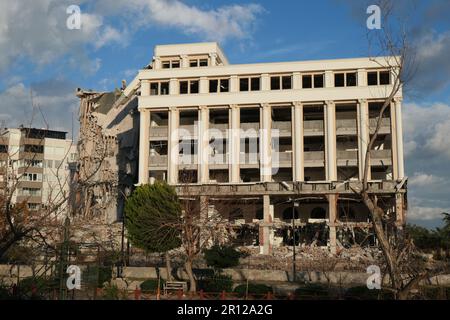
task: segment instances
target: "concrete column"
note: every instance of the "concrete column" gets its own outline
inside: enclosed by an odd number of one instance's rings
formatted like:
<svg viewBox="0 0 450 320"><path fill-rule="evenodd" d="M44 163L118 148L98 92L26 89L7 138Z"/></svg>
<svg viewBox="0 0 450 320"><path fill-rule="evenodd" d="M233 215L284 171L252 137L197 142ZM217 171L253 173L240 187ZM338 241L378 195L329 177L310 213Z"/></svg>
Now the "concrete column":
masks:
<svg viewBox="0 0 450 320"><path fill-rule="evenodd" d="M230 78L230 92L238 92L239 90L239 80L237 75L232 75Z"/></svg>
<svg viewBox="0 0 450 320"><path fill-rule="evenodd" d="M210 63L209 66L216 66L217 64L217 53L210 53L209 56Z"/></svg>
<svg viewBox="0 0 450 320"><path fill-rule="evenodd" d="M304 181L304 137L303 132L304 128L303 119L303 106L301 102L294 102L293 110L292 114L293 152L293 173L294 181Z"/></svg>
<svg viewBox="0 0 450 320"><path fill-rule="evenodd" d="M398 148L397 130L396 126L397 124L396 113L396 108L394 103L390 103L390 114L391 120L390 118L391 126L391 136L392 146L391 150L392 154L392 177L395 181L395 179L399 179L399 172L398 163L399 165L398 156L399 155Z"/></svg>
<svg viewBox="0 0 450 320"><path fill-rule="evenodd" d="M333 254L337 253L336 252L337 246L336 232L337 210L337 198L338 198L337 194L330 194L329 196L328 194L329 210L329 229L330 245L330 249Z"/></svg>
<svg viewBox="0 0 450 320"><path fill-rule="evenodd" d="M238 105L231 105L230 112L230 119L229 146L229 167L230 179L229 179L231 183L240 183L240 109Z"/></svg>
<svg viewBox="0 0 450 320"><path fill-rule="evenodd" d="M148 80L142 80L141 83L141 96L149 96L150 94L150 81Z"/></svg>
<svg viewBox="0 0 450 320"><path fill-rule="evenodd" d="M326 101L325 108L325 119L326 121L325 125L326 129L326 153L327 181L337 181L337 171L336 148L336 126L335 109L335 105L333 101Z"/></svg>
<svg viewBox="0 0 450 320"><path fill-rule="evenodd" d="M178 79L170 79L169 88L169 94L172 95L177 95L179 92L179 84Z"/></svg>
<svg viewBox="0 0 450 320"><path fill-rule="evenodd" d="M395 202L396 222L397 227L403 227L405 223L405 219L404 200L404 195L401 193L396 193Z"/></svg>
<svg viewBox="0 0 450 320"><path fill-rule="evenodd" d="M179 134L178 130L179 122L179 111L176 107L172 107L169 111L169 119L168 150L168 183L173 185L178 183L178 173L179 151Z"/></svg>
<svg viewBox="0 0 450 320"><path fill-rule="evenodd" d="M396 131L397 147L397 163L398 174L397 178L399 179L403 179L405 175L404 170L403 138L402 123L402 99L398 98L394 100L395 104L396 125L395 127Z"/></svg>
<svg viewBox="0 0 450 320"><path fill-rule="evenodd" d="M199 84L199 93L202 94L207 94L209 91L209 82L207 77L200 77Z"/></svg>
<svg viewBox="0 0 450 320"><path fill-rule="evenodd" d="M180 56L181 60L181 67L184 68L188 68L189 66L189 59L187 55L182 55Z"/></svg>
<svg viewBox="0 0 450 320"><path fill-rule="evenodd" d="M153 58L154 60L154 69L157 70L161 69L161 61L159 57L155 57Z"/></svg>
<svg viewBox="0 0 450 320"><path fill-rule="evenodd" d="M139 162L139 178L138 180L140 185L148 183L149 177L149 165L150 141L149 137L150 123L150 110L140 110L140 131Z"/></svg>
<svg viewBox="0 0 450 320"><path fill-rule="evenodd" d="M327 88L335 87L334 86L334 75L333 71L325 71L324 87Z"/></svg>
<svg viewBox="0 0 450 320"><path fill-rule="evenodd" d="M367 86L367 71L364 69L358 69L357 72L357 85L360 86Z"/></svg>
<svg viewBox="0 0 450 320"><path fill-rule="evenodd" d="M302 88L301 77L301 73L299 72L294 72L293 75L293 88L294 90L298 90Z"/></svg>
<svg viewBox="0 0 450 320"><path fill-rule="evenodd" d="M261 119L260 142L260 173L262 182L271 182L272 178L272 157L271 134L272 119L271 114L271 106L268 104L263 104L261 107Z"/></svg>
<svg viewBox="0 0 450 320"><path fill-rule="evenodd" d="M208 132L209 126L209 110L207 106L201 106L199 109L198 135L198 153L199 167L198 172L199 174L198 181L205 184L209 183L209 136Z"/></svg>
<svg viewBox="0 0 450 320"><path fill-rule="evenodd" d="M269 74L262 74L261 77L261 91L266 91L270 90L270 79Z"/></svg>
<svg viewBox="0 0 450 320"><path fill-rule="evenodd" d="M260 249L260 254L264 254L267 255L272 253L273 239L273 232L272 228L273 220L273 216L274 212L273 205L270 204L270 195L263 195L263 213L264 215L262 223L260 223L259 233Z"/></svg>
<svg viewBox="0 0 450 320"><path fill-rule="evenodd" d="M370 131L369 114L369 109L367 100L359 100L358 110L358 148L359 170L359 176L361 180L364 175L364 169L366 158L366 153L370 140L369 129ZM370 169L368 173L368 177L370 180Z"/></svg>

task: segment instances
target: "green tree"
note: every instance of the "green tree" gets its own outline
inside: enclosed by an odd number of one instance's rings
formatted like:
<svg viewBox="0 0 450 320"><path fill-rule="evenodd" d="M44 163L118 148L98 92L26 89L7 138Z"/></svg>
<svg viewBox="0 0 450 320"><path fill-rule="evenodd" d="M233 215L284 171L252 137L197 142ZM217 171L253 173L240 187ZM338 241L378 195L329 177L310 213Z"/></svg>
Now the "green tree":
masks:
<svg viewBox="0 0 450 320"><path fill-rule="evenodd" d="M126 220L126 226L129 239L133 245L148 252L152 252L165 253L165 258L167 267L168 279L171 280L171 272L170 261L168 251L181 246L181 233L179 227L181 216L181 206L175 190L170 186L164 182L157 182L151 185L147 185L139 186L127 200L125 206Z"/></svg>

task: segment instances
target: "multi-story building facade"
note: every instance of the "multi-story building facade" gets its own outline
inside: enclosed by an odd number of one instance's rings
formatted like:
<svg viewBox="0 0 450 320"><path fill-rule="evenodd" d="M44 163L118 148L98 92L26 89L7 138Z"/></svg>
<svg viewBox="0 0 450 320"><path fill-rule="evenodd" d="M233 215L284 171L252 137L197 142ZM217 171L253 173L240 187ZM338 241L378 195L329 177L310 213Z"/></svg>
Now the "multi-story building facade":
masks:
<svg viewBox="0 0 450 320"><path fill-rule="evenodd" d="M152 63L136 76L140 83L139 109L140 113L139 180L141 185L159 179L177 187L181 194L189 184L189 192L209 199L212 208L216 199L230 202L220 213L239 224L254 223L259 226L259 245L262 253L269 253L273 245L282 242L277 226L287 227L293 220L299 228L316 223L325 225L325 239L317 232L312 236L330 246L333 251L346 240L340 232L349 226L360 227L370 226L367 210L352 190L361 185L367 148L376 126L381 106L391 91L395 80L392 72L382 66L387 60L365 58L231 65L217 43L180 44L156 46ZM402 94L401 89L382 117L379 135L370 153L369 175L371 192L379 194L387 211L394 215L399 225L404 225L406 211L403 150L402 137Z"/></svg>
<svg viewBox="0 0 450 320"><path fill-rule="evenodd" d="M69 192L72 166L77 160L76 147L72 144L72 140L66 138L67 132L22 127L17 129L6 129L2 131L0 139L0 167L2 171L0 179L7 184L2 184L2 188L10 188L8 192L12 192L12 203L26 203L30 211L40 210L43 206L54 205L65 200ZM61 210L65 210L68 206L61 206ZM61 213L55 211L55 215Z"/></svg>

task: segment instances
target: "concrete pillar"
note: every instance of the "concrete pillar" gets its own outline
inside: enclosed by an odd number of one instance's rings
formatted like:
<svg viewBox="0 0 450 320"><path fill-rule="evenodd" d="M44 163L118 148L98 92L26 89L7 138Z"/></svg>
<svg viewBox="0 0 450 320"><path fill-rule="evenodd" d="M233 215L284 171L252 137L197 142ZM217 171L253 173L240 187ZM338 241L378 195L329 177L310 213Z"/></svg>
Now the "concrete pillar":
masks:
<svg viewBox="0 0 450 320"><path fill-rule="evenodd" d="M217 53L210 53L209 55L209 59L210 61L209 66L216 66L217 64Z"/></svg>
<svg viewBox="0 0 450 320"><path fill-rule="evenodd" d="M199 93L202 94L207 94L209 91L209 82L207 77L200 77L199 84Z"/></svg>
<svg viewBox="0 0 450 320"><path fill-rule="evenodd" d="M179 93L179 84L178 79L170 79L169 88L169 94L171 95L175 95Z"/></svg>
<svg viewBox="0 0 450 320"><path fill-rule="evenodd" d="M273 232L272 228L273 220L273 216L274 212L273 205L270 204L270 195L263 195L263 213L264 215L262 223L260 223L259 233L260 249L260 254L264 254L266 255L272 253L273 237Z"/></svg>
<svg viewBox="0 0 450 320"><path fill-rule="evenodd" d="M326 165L327 181L337 181L337 170L336 147L336 126L335 107L335 103L332 101L326 101L325 106L325 115L326 149Z"/></svg>
<svg viewBox="0 0 450 320"><path fill-rule="evenodd" d="M148 80L142 80L141 83L141 96L149 96L150 94L150 81Z"/></svg>
<svg viewBox="0 0 450 320"><path fill-rule="evenodd" d="M364 169L366 158L366 152L370 141L370 137L369 132L370 132L369 113L369 109L367 100L359 100L358 110L358 148L359 170L359 176L361 180L364 175ZM367 175L370 181L370 169Z"/></svg>
<svg viewBox="0 0 450 320"><path fill-rule="evenodd" d="M188 68L189 66L189 59L187 55L182 55L180 56L181 60L181 67L184 68Z"/></svg>
<svg viewBox="0 0 450 320"><path fill-rule="evenodd" d="M397 130L396 125L397 125L396 112L395 104L391 102L390 107L390 112L391 132L391 136L392 146L391 150L392 156L392 179L399 179L399 172L398 163L399 165L398 156L399 155L398 148Z"/></svg>
<svg viewBox="0 0 450 320"><path fill-rule="evenodd" d="M201 183L209 183L209 136L208 132L209 128L209 110L207 106L200 106L198 116L199 116L198 127L198 158L199 164L198 173L198 181Z"/></svg>
<svg viewBox="0 0 450 320"><path fill-rule="evenodd" d="M293 111L292 114L293 152L293 173L294 181L304 181L304 137L303 132L304 128L303 119L303 106L301 102L294 102L294 106L292 108Z"/></svg>
<svg viewBox="0 0 450 320"><path fill-rule="evenodd" d="M169 111L169 119L168 154L168 183L173 185L178 183L178 173L179 151L179 134L178 130L179 122L179 110L173 106Z"/></svg>
<svg viewBox="0 0 450 320"><path fill-rule="evenodd" d="M396 220L396 224L399 228L403 227L405 223L405 219L404 200L404 194L402 193L396 193L395 198L395 204Z"/></svg>
<svg viewBox="0 0 450 320"><path fill-rule="evenodd" d="M329 196L328 194L329 212L329 229L330 245L330 249L333 254L337 253L336 252L337 246L336 232L337 210L337 198L338 198L337 194L330 194Z"/></svg>
<svg viewBox="0 0 450 320"><path fill-rule="evenodd" d="M396 125L395 127L396 131L397 147L397 163L398 174L397 178L399 179L403 179L405 175L404 170L403 138L402 123L402 99L398 98L394 100L395 106Z"/></svg>
<svg viewBox="0 0 450 320"><path fill-rule="evenodd" d="M364 69L358 69L357 72L357 85L360 86L367 86L367 71Z"/></svg>
<svg viewBox="0 0 450 320"><path fill-rule="evenodd" d="M149 164L150 142L149 136L150 124L150 111L145 109L140 111L140 130L139 161L139 184L147 184L149 179Z"/></svg>
<svg viewBox="0 0 450 320"><path fill-rule="evenodd" d="M271 129L272 121L271 110L271 106L268 104L263 104L261 107L261 119L260 142L260 174L262 182L271 182L272 178L272 158Z"/></svg>
<svg viewBox="0 0 450 320"><path fill-rule="evenodd" d="M266 91L270 90L270 79L269 74L262 74L261 77L261 91Z"/></svg>
<svg viewBox="0 0 450 320"><path fill-rule="evenodd" d="M298 90L302 88L301 73L299 72L294 72L293 75L293 88L294 90Z"/></svg>
<svg viewBox="0 0 450 320"><path fill-rule="evenodd" d="M239 90L239 80L237 75L232 75L230 78L230 92L238 92Z"/></svg>
<svg viewBox="0 0 450 320"><path fill-rule="evenodd" d="M334 75L333 71L327 70L329 71L325 71L324 87L327 88L335 87L334 86Z"/></svg>
<svg viewBox="0 0 450 320"><path fill-rule="evenodd" d="M157 70L161 69L161 61L159 57L155 57L153 58L154 60L154 69Z"/></svg>
<svg viewBox="0 0 450 320"><path fill-rule="evenodd" d="M238 105L231 105L230 112L230 118L229 151L229 167L230 179L229 179L231 183L240 183L240 109Z"/></svg>

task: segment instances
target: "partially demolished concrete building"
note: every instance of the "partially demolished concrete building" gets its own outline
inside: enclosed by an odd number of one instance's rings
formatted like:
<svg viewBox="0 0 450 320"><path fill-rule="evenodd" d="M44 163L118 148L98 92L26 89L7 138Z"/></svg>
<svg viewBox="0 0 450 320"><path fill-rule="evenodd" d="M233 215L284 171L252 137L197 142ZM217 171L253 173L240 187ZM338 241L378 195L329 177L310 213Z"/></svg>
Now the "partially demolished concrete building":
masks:
<svg viewBox="0 0 450 320"><path fill-rule="evenodd" d="M83 212L97 212L111 219L119 217L123 206L123 194L129 193L135 183L144 184L163 179L176 187L179 193L200 196L214 211L220 201L220 214L234 223L241 244L259 246L262 254L269 254L274 246L292 245L295 233L296 244L328 246L334 253L339 246L349 246L355 243L369 245L374 240L369 236L370 222L367 209L353 191L361 186L367 147L376 126L381 105L391 91L394 81L392 73L375 60L366 58L234 65L229 63L223 52L216 43L196 43L192 44L156 46L152 63L140 71L131 84L118 93L78 92L81 99L80 170L81 181L90 181L88 191L81 195ZM379 202L399 225L404 225L407 207L403 157L401 105L402 94L399 90L392 104L383 115L379 135L370 154L370 192L378 195Z"/></svg>

